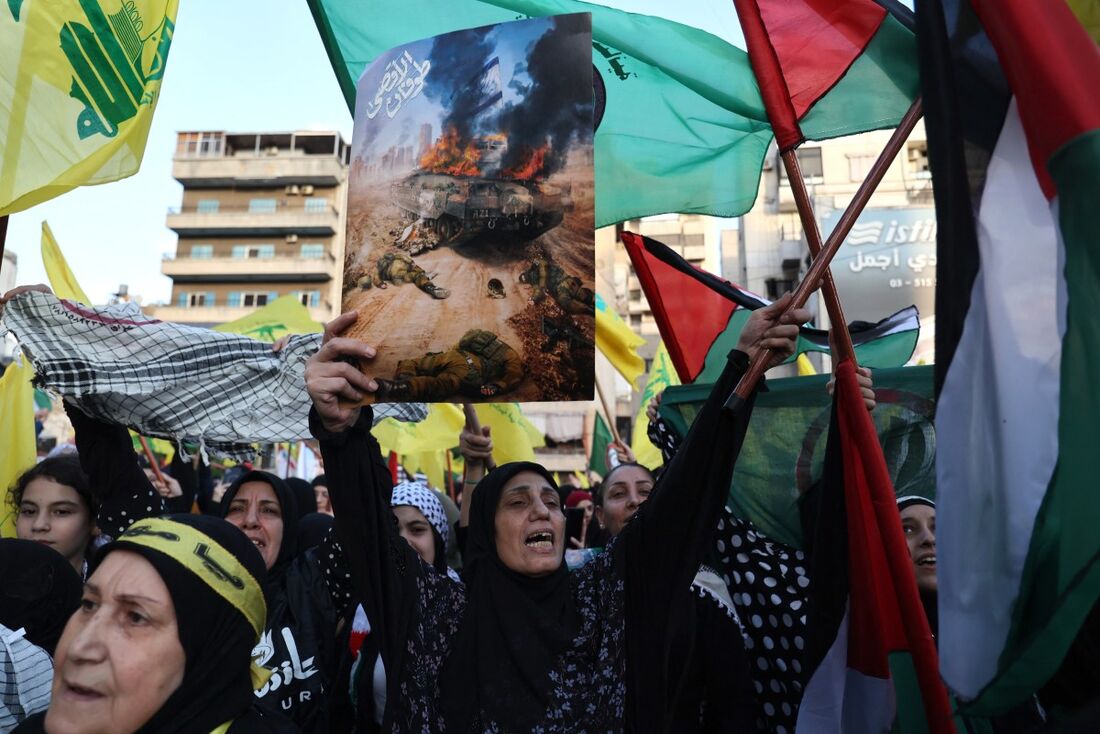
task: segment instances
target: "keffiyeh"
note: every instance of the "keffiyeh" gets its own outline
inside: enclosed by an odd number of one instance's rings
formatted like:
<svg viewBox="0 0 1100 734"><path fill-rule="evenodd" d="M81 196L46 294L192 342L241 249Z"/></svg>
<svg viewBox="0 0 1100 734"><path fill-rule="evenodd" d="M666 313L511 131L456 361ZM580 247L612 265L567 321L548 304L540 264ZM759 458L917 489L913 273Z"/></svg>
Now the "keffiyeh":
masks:
<svg viewBox="0 0 1100 734"><path fill-rule="evenodd" d="M440 536L444 547L448 541L449 527L444 510L436 492L422 484L415 482L403 482L394 487L391 498L391 507L406 505L415 507L421 512Z"/></svg>
<svg viewBox="0 0 1100 734"><path fill-rule="evenodd" d="M321 345L321 334L295 335L278 354L268 344L243 336L157 320L145 316L136 304L128 303L96 309L33 291L14 298L6 305L2 325L14 333L34 366L39 384L69 399L94 418L129 426L143 434L196 443L215 454L249 460L256 454L250 443L308 439L309 398L304 385L305 362ZM390 416L402 421L418 421L427 417L424 404L387 404L374 407L375 422Z"/></svg>

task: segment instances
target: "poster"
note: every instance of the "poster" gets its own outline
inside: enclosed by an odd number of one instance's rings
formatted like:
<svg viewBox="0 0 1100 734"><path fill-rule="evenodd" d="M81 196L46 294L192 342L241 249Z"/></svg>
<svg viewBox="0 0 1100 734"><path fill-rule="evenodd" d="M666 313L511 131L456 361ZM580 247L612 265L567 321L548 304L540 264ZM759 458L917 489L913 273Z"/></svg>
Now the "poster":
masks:
<svg viewBox="0 0 1100 734"><path fill-rule="evenodd" d="M379 381L378 401L528 401L592 399L594 380L594 253L593 100L590 14L575 14L515 21L450 33L396 47L369 66L358 82L348 191L347 230L342 289L344 311L356 310L360 316L348 335L375 346L378 354L363 370Z"/></svg>

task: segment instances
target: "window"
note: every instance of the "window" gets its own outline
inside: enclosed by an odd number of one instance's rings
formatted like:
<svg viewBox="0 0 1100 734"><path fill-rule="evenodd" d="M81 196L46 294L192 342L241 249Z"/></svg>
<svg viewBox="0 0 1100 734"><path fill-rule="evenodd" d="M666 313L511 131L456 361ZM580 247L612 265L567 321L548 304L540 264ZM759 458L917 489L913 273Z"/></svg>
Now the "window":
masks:
<svg viewBox="0 0 1100 734"><path fill-rule="evenodd" d="M796 156L802 171L803 177L807 183L820 183L823 178L823 172L821 150L818 146L810 148L802 148L796 151ZM786 170L781 160L777 163L781 179L786 180Z"/></svg>
<svg viewBox="0 0 1100 734"><path fill-rule="evenodd" d="M210 307L215 306L215 294L212 292L181 292L178 297L178 306L187 308Z"/></svg>
<svg viewBox="0 0 1100 734"><path fill-rule="evenodd" d="M913 142L908 144L908 156L909 170L915 174L918 178L931 178L928 156L927 142L923 141Z"/></svg>
<svg viewBox="0 0 1100 734"><path fill-rule="evenodd" d="M277 203L275 199L251 199L249 205L249 212L260 214L275 213L277 207Z"/></svg>
<svg viewBox="0 0 1100 734"><path fill-rule="evenodd" d="M863 182L867 177L878 156L871 154L851 154L847 156L849 167L849 180L853 182Z"/></svg>
<svg viewBox="0 0 1100 734"><path fill-rule="evenodd" d="M193 259L211 259L213 256L213 245L192 245L190 251L190 257Z"/></svg>
<svg viewBox="0 0 1100 734"><path fill-rule="evenodd" d="M315 307L319 305L320 299L320 292L315 290L310 291L301 291L296 294L301 304L308 307Z"/></svg>
<svg viewBox="0 0 1100 734"><path fill-rule="evenodd" d="M221 155L223 150L224 134L216 132L186 132L178 134L177 149L177 154L184 157L211 156Z"/></svg>
<svg viewBox="0 0 1100 734"><path fill-rule="evenodd" d="M305 211L308 213L326 213L329 209L329 204L327 199L318 197L310 197L305 199Z"/></svg>
<svg viewBox="0 0 1100 734"><path fill-rule="evenodd" d="M309 243L307 244L302 244L300 248L300 257L303 259L320 259L324 257L325 252L325 248L324 244L316 243Z"/></svg>
<svg viewBox="0 0 1100 734"><path fill-rule="evenodd" d="M262 244L258 245L235 245L232 249L232 257L238 259L270 259L274 257L275 253L275 246L272 244Z"/></svg>
<svg viewBox="0 0 1100 734"><path fill-rule="evenodd" d="M270 300L275 300L269 297L277 294L252 292L240 293L240 305L246 307L255 307L264 306L268 304Z"/></svg>
<svg viewBox="0 0 1100 734"><path fill-rule="evenodd" d="M198 201L197 206L197 212L201 214L211 214L218 213L220 204L220 201L215 199L203 199Z"/></svg>

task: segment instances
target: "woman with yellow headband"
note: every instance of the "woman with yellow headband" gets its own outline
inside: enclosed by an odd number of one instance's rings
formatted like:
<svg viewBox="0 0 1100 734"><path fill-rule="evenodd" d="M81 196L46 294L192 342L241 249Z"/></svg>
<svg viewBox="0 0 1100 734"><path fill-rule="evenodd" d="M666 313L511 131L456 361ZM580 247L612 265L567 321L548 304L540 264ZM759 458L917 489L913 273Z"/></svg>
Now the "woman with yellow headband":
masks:
<svg viewBox="0 0 1100 734"><path fill-rule="evenodd" d="M50 709L26 720L15 732L59 734L206 733L223 734L297 732L297 728L281 717L256 710L253 691L264 675L251 665L251 652L265 626L266 608L262 587L267 575L260 553L241 531L220 519L193 515L176 515L137 521L98 554L87 582L80 608L70 617L56 649Z"/></svg>

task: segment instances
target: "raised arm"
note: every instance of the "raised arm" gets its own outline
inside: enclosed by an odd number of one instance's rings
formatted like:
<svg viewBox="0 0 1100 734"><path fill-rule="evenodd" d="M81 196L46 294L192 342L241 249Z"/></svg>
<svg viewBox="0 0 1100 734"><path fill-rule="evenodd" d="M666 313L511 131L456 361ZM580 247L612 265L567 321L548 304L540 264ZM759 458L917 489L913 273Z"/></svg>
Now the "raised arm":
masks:
<svg viewBox="0 0 1100 734"><path fill-rule="evenodd" d="M88 476L92 489L101 503L97 524L105 535L117 537L134 522L145 517L158 516L164 513L163 499L148 479L138 462L128 430L123 426L106 422L90 417L73 404L66 402L65 407L73 426L81 465Z"/></svg>
<svg viewBox="0 0 1100 734"><path fill-rule="evenodd" d="M305 369L306 386L314 405L310 414L310 430L320 443L335 519L336 536L344 551L345 565L360 603L364 606L388 671L400 671L417 597L416 576L423 571L417 555L397 533L390 505L392 480L376 439L370 433L372 409L357 407L361 399L377 389L377 384L349 362L369 362L375 355L374 349L358 341L338 336L357 319L354 312L340 316L327 326L321 349L311 358Z"/></svg>
<svg viewBox="0 0 1100 734"><path fill-rule="evenodd" d="M737 416L730 416L723 408L723 403L758 351L766 347L774 351L773 366L793 353L799 325L810 319L808 311L801 309L782 314L790 297L785 297L753 313L742 331L737 350L731 353L730 361L679 450L665 470L652 496L623 531L619 544L627 555L635 557L629 563L647 569L646 576L654 589L686 587L706 554L729 490L734 461L747 427L749 409Z"/></svg>

